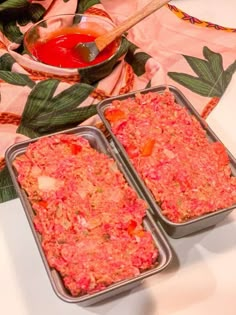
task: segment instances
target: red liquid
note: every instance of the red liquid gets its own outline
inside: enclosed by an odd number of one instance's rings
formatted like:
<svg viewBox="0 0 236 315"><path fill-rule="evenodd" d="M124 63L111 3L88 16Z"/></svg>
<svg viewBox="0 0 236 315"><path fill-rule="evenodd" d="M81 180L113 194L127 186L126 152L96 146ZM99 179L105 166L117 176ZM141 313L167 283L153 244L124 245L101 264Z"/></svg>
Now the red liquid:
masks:
<svg viewBox="0 0 236 315"><path fill-rule="evenodd" d="M94 41L97 36L90 35L86 34L72 33L58 35L49 39L45 42L41 43L37 43L32 49L31 53L40 61L46 64L58 67L67 68L80 68L93 65L99 63L108 59L114 53L117 46L117 42L113 42L102 51L93 61L88 63L83 61L79 56L73 49L76 44L81 43Z"/></svg>

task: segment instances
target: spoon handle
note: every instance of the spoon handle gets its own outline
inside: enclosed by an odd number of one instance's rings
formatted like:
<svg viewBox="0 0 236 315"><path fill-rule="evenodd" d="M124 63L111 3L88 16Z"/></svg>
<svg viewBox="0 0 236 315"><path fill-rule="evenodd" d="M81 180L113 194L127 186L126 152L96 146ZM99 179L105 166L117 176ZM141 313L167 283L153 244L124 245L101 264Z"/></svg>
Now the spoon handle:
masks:
<svg viewBox="0 0 236 315"><path fill-rule="evenodd" d="M169 2L171 1L169 0L153 0L143 8L136 13L132 16L116 27L111 31L110 32L100 36L95 39L95 42L97 47L99 51L101 51L108 45L117 38L119 37L125 32L142 20Z"/></svg>

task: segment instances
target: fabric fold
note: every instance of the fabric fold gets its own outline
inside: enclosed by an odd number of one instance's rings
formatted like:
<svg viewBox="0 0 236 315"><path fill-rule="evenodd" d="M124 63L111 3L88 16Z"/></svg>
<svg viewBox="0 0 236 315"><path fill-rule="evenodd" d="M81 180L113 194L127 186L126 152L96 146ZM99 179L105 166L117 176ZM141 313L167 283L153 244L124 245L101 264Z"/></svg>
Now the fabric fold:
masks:
<svg viewBox="0 0 236 315"><path fill-rule="evenodd" d="M16 0L14 2L2 1L0 5L0 88L1 95L0 104L0 202L10 199L14 196L13 189L5 166L4 155L6 148L23 138L32 138L84 124L91 124L103 128L96 114L96 104L100 101L111 96L158 85L173 85L181 90L200 113L206 118L219 101L227 88L236 69L235 53L236 49L235 39L236 33L223 30L219 28L198 26L197 20L192 17L185 18L176 15L177 8L170 5L164 7L150 16L130 30L127 35L127 52L124 58L113 64L109 75L92 83L91 81L79 82L79 75L71 72L71 76L61 77L62 71L55 75L51 75L47 73L48 66L35 66L35 62L25 53L22 44L24 32L36 22L52 15L71 13L83 13L103 16L117 24L124 20L135 11L145 5L149 0L136 1L130 0L125 2L105 0L78 1L74 0L65 1L61 0L24 1Z"/></svg>

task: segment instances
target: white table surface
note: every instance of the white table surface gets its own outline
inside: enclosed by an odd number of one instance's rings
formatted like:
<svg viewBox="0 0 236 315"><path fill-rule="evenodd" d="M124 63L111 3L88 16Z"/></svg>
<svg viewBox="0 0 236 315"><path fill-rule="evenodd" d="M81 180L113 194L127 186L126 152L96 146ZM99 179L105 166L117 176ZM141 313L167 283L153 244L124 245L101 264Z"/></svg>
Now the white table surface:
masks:
<svg viewBox="0 0 236 315"><path fill-rule="evenodd" d="M222 223L211 229L193 236L176 240L169 239L176 255L170 267L165 271L144 281L143 285L121 297L116 298L104 304L86 308L61 301L54 293L47 276L32 234L19 199L0 204L0 315L121 315L223 315L236 315L236 211L232 212ZM236 115L236 99L236 79L233 80L219 105L231 104L230 111L235 110ZM211 8L210 4L217 1L187 0L191 3L196 4L196 12L198 12L197 2L202 2L203 8L199 17L209 14ZM216 132L221 115L220 110L215 110L207 121ZM231 120L230 134L221 132L222 137L230 137L236 134L236 127ZM213 17L223 18L220 10L214 9ZM236 1L227 0L223 2L227 9L230 3L235 7ZM230 18L236 10L231 10L231 15L228 15L229 21L234 21ZM184 10L184 1L179 0L174 2L183 3L182 8ZM210 2L208 8L204 3ZM194 14L192 7L189 13ZM227 108L224 112L226 118L227 114ZM229 146L233 144L229 140Z"/></svg>
<svg viewBox="0 0 236 315"><path fill-rule="evenodd" d="M165 271L144 281L142 285L122 297L117 298L102 305L83 308L77 305L68 304L60 300L54 293L48 279L40 256L19 199L17 199L0 205L0 277L1 281L0 290L0 314L5 315L90 315L94 314L101 315L190 315L223 315L235 315L236 305L236 211L232 212L221 224L214 228L193 236L175 240L170 238L170 243L177 254L170 267Z"/></svg>

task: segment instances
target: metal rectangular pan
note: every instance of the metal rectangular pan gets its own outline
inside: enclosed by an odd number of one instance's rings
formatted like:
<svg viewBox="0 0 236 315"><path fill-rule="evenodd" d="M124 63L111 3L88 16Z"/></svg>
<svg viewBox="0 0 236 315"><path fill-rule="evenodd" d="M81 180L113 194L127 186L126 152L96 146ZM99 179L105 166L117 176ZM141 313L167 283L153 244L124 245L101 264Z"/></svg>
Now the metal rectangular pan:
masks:
<svg viewBox="0 0 236 315"><path fill-rule="evenodd" d="M129 168L132 175L147 199L151 208L163 226L166 232L173 238L179 238L199 231L215 225L224 219L236 206L236 205L196 218L195 218L183 223L174 223L167 219L162 213L152 194L136 171L131 163L125 150L112 131L110 124L105 117L105 111L111 105L113 100L119 100L121 101L129 98L133 98L137 92L128 93L124 95L107 99L97 105L97 111L102 121L110 134L115 146L122 158L123 162ZM210 142L220 141L215 134L201 117L194 107L178 89L172 86L168 86L169 89L173 94L177 103L187 109L190 114L195 116L200 123L202 127L206 132L208 138ZM139 93L155 92L162 93L166 90L167 86L165 84L160 86L154 87L138 91ZM232 174L236 177L236 161L232 155L228 152Z"/></svg>
<svg viewBox="0 0 236 315"><path fill-rule="evenodd" d="M131 289L138 284L144 279L165 269L172 259L172 252L169 245L160 228L155 223L149 210L147 210L147 215L144 220L144 227L151 232L155 243L159 251L159 264L152 269L146 271L134 278L111 285L102 291L91 294L75 297L72 296L65 287L59 273L54 269L50 268L42 248L41 243L40 234L35 229L33 222L34 212L32 208L25 192L20 186L17 180L17 173L13 166L13 162L16 157L24 153L30 143L37 141L38 137L36 139L25 141L14 145L9 148L6 153L6 162L15 188L19 196L29 223L36 242L49 278L52 286L57 296L66 302L73 303L79 303L80 305L87 306L104 300L118 294ZM107 140L100 130L94 127L83 126L64 131L59 133L75 134L83 137L88 140L90 144L93 148L110 156L116 161L120 170L124 175L130 185L137 189L138 194L143 197L141 192L131 177L125 171L119 160L113 151Z"/></svg>

